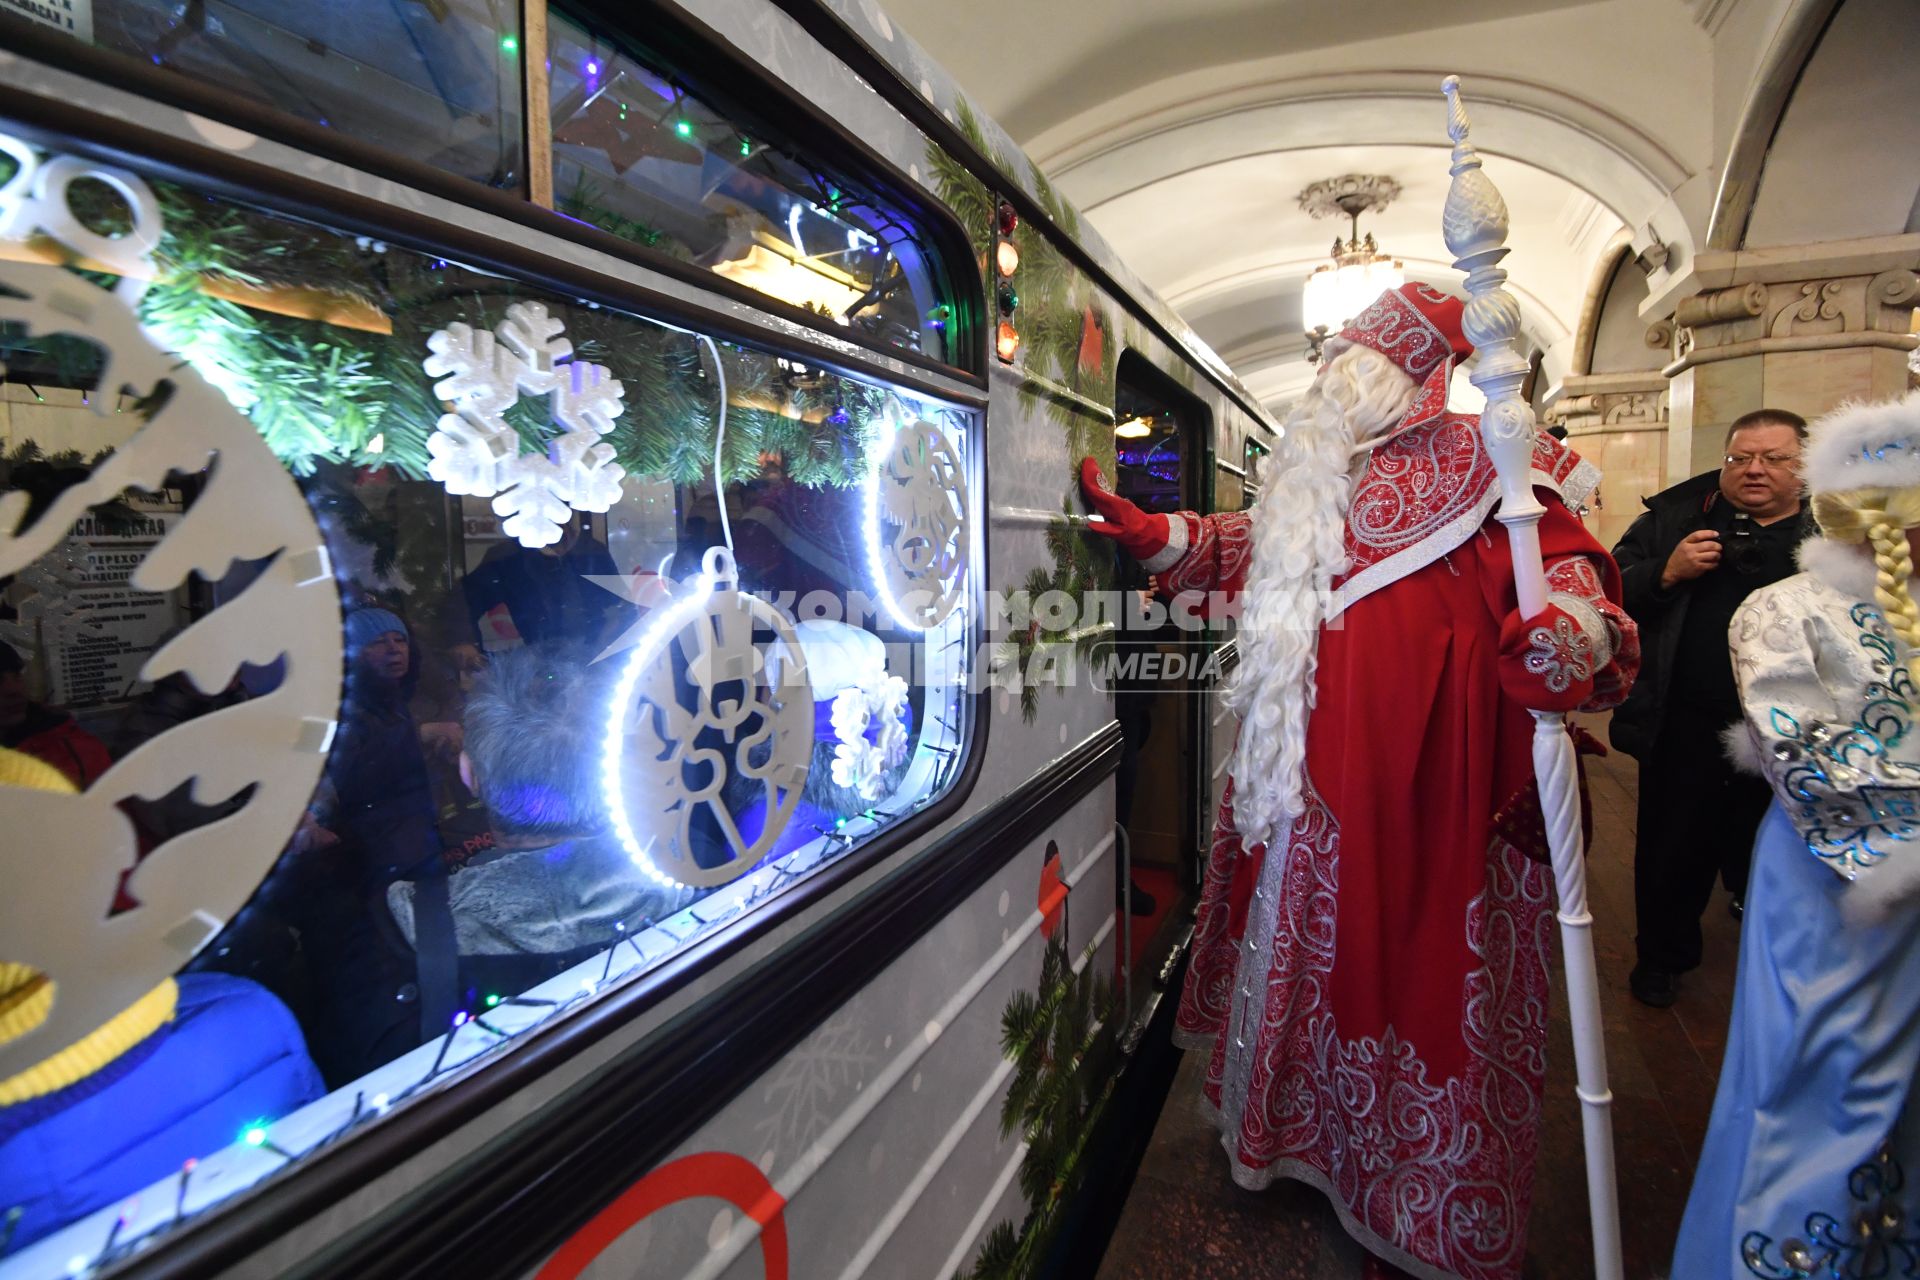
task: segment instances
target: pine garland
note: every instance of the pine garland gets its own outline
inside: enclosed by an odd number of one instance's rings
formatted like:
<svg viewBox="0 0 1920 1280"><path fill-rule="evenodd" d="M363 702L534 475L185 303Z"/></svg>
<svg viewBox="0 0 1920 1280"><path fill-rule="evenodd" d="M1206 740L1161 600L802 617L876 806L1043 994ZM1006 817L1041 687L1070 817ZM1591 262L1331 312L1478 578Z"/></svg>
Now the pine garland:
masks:
<svg viewBox="0 0 1920 1280"><path fill-rule="evenodd" d="M1002 1048L1016 1068L1000 1114L1003 1135L1019 1134L1027 1146L1017 1175L1030 1208L1019 1228L1002 1222L984 1240L972 1267L956 1274L955 1280L1022 1280L1033 1275L1051 1245L1067 1195L1078 1185L1087 1140L1110 1094L1117 1061L1117 1043L1110 1024L1114 1006L1111 982L1099 971L1089 947L1076 974L1063 936L1047 943L1038 990L1014 994L1002 1013Z"/></svg>
<svg viewBox="0 0 1920 1280"><path fill-rule="evenodd" d="M429 439L445 411L421 366L429 334L456 320L490 330L519 296L511 282L373 242L274 217L155 181L166 230L155 254L157 274L140 303L141 320L238 405L289 470L306 477L329 462L394 471L411 480L426 477ZM626 409L607 439L628 474L694 484L709 480L718 391L697 338L604 308L549 304L564 319L578 358L603 363L624 386ZM766 454L784 454L790 476L802 484L847 487L863 479L880 414L892 397L886 389L831 376L799 391L776 383L770 356L721 343L730 403L722 469L728 484L758 477ZM211 280L255 288L312 290L363 305L392 324L390 336L256 310L206 291ZM29 355L56 368L59 385L91 387L99 374L99 352L58 336L26 342L0 328L0 361ZM660 234L602 207L585 180L561 203L568 212L649 245ZM79 183L73 194L78 216L101 232L127 229L127 210L110 191ZM543 451L552 432L543 404L525 400L507 414L526 451Z"/></svg>
<svg viewBox="0 0 1920 1280"><path fill-rule="evenodd" d="M112 454L110 449L102 450L89 458L76 449L47 454L36 441L29 438L19 442L0 458L0 492L22 491L28 495L28 505L16 533L30 529L65 490L84 481L94 468ZM93 508L91 514L109 532L130 528L139 517L126 500L134 491Z"/></svg>

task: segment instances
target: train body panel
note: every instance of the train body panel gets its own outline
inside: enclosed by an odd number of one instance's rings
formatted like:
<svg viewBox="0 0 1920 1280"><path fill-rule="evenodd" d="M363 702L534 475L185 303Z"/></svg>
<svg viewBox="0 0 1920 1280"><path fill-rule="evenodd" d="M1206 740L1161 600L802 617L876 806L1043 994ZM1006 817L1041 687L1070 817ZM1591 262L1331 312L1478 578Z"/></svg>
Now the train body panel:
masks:
<svg viewBox="0 0 1920 1280"><path fill-rule="evenodd" d="M256 893L174 938L183 993L211 974L247 980L287 1006L320 1084L220 1141L169 1139L168 1167L66 1208L10 1179L7 1143L51 1133L77 1151L107 1140L84 1098L118 1087L138 1128L143 1057L190 1022L164 1019L118 1069L0 1105L0 1207L35 1206L0 1233L0 1280L76 1275L385 1275L941 1277L1038 1263L1062 1226L1109 1096L1179 947L1234 728L1217 695L1232 649L1223 627L1139 635L1134 648L1183 655L1182 675L1116 685L1112 663L1140 583L1086 527L1077 464L1092 455L1148 502L1221 510L1250 504L1274 431L1244 390L870 0L691 0L659 6L657 31L591 5L496 31L503 91L547 94L514 175L490 188L174 68L174 42L138 61L148 6L129 0L101 47L1 17L0 129L13 162L151 195L165 234L93 241L0 181L0 283L53 299L114 359L178 358L237 411L208 429L258 433L297 481L317 530L306 588L337 593L345 641L274 635L224 642L226 701L194 710L237 726L287 692L285 670L346 661L308 750L332 752L288 842ZM583 943L505 952L517 965L471 965L467 888L529 846L507 833L476 742L474 701L497 694L520 650L555 664L533 621L541 608L592 610L594 644L557 677L616 681L615 716L565 763L652 896ZM447 1030L349 1057L344 1032L370 1005L331 1006L324 962L365 920L320 911L311 828L352 845L337 763L372 741L361 670L371 628L399 619L409 684L379 711L408 744L372 783L397 792L420 757L432 855L354 884L405 972L366 979L409 1009L454 992ZM59 520L129 500L165 531L135 549L151 558L220 487L203 450L103 488L167 424L166 403L2 333L8 347L7 487L27 488L25 441L94 429L96 398L116 397L103 451L31 502ZM570 576L537 602L507 579L539 551L499 503L445 491L447 440L486 418L485 358L458 366L475 330L512 352L502 449L542 439L557 467L580 420L540 408L572 362L628 385L594 436L627 473L601 505L565 498L552 520ZM36 559L0 540L9 609L37 600L25 664L34 694L102 735L165 687L162 634L124 660L125 688L81 694L76 626L35 574L91 572L104 553L80 522ZM716 817L642 825L641 723L671 738L680 690L697 686L713 788L748 777L765 789L713 800ZM190 835L216 878L251 792L229 811L125 834L134 891ZM213 564L160 589L184 633L246 599L252 577ZM724 728L723 680L766 681L765 724L811 723L739 742ZM195 775L142 739L72 803L107 805L117 779ZM90 830L37 796L0 786L0 817L22 831ZM825 674L880 641L906 694ZM858 598L869 620L805 631L807 588ZM631 99L666 85L663 114L643 131L611 107L616 66ZM515 344L550 319L575 341L545 364ZM1144 868L1165 903L1151 916L1124 909ZM662 787L694 809L708 785L675 768ZM37 961L38 938L0 938L0 960ZM295 22L269 5L233 12L232 24ZM288 83L327 86L331 71L286 63ZM454 894L448 937L430 933L438 892ZM42 874L34 890L63 905L82 891ZM726 594L730 571L784 622ZM677 630L711 616L707 639L709 659ZM141 323L100 334L120 306Z"/></svg>

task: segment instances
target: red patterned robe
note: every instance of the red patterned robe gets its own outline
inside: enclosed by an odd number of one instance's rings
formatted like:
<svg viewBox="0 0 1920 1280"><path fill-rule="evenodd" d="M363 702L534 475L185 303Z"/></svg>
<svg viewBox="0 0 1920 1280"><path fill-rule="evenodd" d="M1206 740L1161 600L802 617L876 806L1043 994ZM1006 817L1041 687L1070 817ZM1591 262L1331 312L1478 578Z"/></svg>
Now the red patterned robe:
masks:
<svg viewBox="0 0 1920 1280"><path fill-rule="evenodd" d="M1622 699L1638 665L1637 631L1619 606L1618 570L1569 509L1594 489L1598 472L1544 435L1537 440L1534 481L1548 511L1540 530L1553 601L1545 618L1518 620L1506 531L1491 518L1498 482L1474 418L1444 412L1444 371L1424 389L1397 437L1376 450L1356 485L1345 539L1353 568L1335 585L1334 620L1320 630L1316 698L1307 730L1304 802L1281 848L1245 847L1233 824L1231 781L1216 824L1176 1035L1186 1048L1213 1043L1206 1087L1239 1183L1252 1188L1288 1176L1324 1189L1350 1232L1373 1252L1416 1276L1508 1280L1520 1275L1543 1091L1553 890L1532 776L1528 704L1544 709L1607 708ZM1182 513L1159 571L1166 591L1241 589L1250 563L1249 512L1205 517Z"/></svg>

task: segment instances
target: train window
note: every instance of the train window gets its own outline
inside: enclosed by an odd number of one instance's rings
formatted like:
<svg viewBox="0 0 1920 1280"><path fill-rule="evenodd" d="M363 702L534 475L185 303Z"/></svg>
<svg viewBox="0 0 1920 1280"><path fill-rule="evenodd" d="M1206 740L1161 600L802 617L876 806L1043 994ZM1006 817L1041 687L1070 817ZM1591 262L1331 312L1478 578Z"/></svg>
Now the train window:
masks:
<svg viewBox="0 0 1920 1280"><path fill-rule="evenodd" d="M94 0L91 6L92 39L101 46L138 57L170 72L220 86L297 117L493 187L517 187L524 179L519 5L498 0L430 0L424 3L304 3L299 0Z"/></svg>
<svg viewBox="0 0 1920 1280"><path fill-rule="evenodd" d="M976 624L978 424L971 411L424 254L329 230L25 143L0 131L0 812L10 884L0 915L0 1278L100 1266L308 1155L511 1056L522 1037L645 984L650 971L889 832L954 786L971 733L967 672Z"/></svg>
<svg viewBox="0 0 1920 1280"><path fill-rule="evenodd" d="M913 218L868 185L820 164L748 122L737 110L688 91L666 67L553 12L549 19L553 186L555 208L595 226L677 257L847 327L871 343L918 352L949 364L965 364L966 354L953 339L954 300L946 289L932 243Z"/></svg>
<svg viewBox="0 0 1920 1280"><path fill-rule="evenodd" d="M1245 439L1243 449L1244 486L1248 497L1248 506L1257 497L1264 481L1264 469L1272 448L1249 433Z"/></svg>

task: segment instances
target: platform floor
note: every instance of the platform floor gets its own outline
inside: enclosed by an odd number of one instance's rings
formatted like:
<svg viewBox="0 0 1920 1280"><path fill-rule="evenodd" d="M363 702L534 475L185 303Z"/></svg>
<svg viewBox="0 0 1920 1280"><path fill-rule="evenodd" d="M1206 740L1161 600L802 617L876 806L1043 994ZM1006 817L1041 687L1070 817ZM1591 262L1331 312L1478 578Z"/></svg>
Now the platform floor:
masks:
<svg viewBox="0 0 1920 1280"><path fill-rule="evenodd" d="M1731 1007L1739 929L1719 891L1705 919L1706 953L1702 969L1683 978L1680 999L1671 1010L1651 1010L1630 998L1626 980L1633 961L1632 855L1635 820L1635 763L1617 753L1588 764L1596 828L1590 859L1590 887L1614 1107L1627 1280L1663 1278L1710 1111ZM1298 1184L1283 1183L1256 1194L1234 1186L1215 1132L1195 1105L1205 1064L1199 1054L1187 1054L1180 1068L1097 1274L1099 1280L1237 1280L1367 1280L1363 1251L1343 1232L1323 1195ZM1592 1274L1581 1134L1563 982L1556 971L1546 1116L1524 1276L1531 1280L1584 1280Z"/></svg>

